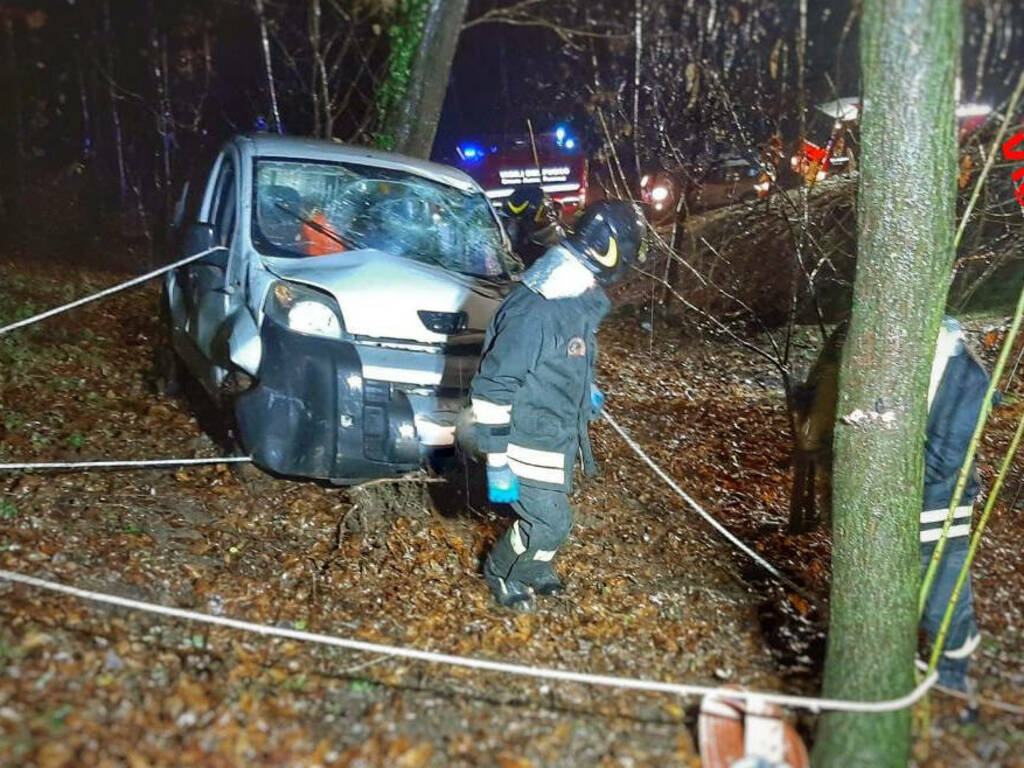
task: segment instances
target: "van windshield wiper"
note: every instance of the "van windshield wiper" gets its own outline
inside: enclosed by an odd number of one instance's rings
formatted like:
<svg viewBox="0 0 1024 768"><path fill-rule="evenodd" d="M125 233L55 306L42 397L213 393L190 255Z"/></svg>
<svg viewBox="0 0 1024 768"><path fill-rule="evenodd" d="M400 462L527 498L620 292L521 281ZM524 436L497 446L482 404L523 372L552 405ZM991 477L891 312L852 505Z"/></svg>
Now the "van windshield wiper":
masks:
<svg viewBox="0 0 1024 768"><path fill-rule="evenodd" d="M313 219L304 216L292 210L286 205L280 202L275 202L275 207L319 233L324 235L340 245L345 249L358 249L356 244L348 240L332 228Z"/></svg>

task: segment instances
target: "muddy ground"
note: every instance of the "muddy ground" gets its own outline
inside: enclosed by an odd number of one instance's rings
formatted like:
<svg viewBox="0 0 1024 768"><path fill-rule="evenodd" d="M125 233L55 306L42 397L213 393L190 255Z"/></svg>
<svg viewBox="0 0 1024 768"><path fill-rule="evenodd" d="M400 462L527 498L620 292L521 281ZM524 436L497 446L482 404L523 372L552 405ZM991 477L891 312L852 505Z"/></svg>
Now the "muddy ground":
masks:
<svg viewBox="0 0 1024 768"><path fill-rule="evenodd" d="M811 593L809 601L779 586L715 535L637 461L605 423L593 430L604 475L581 483L573 500L577 525L558 565L573 587L567 597L545 600L533 615L495 611L479 571L480 558L508 520L486 505L478 468L457 461L441 482L382 485L346 490L214 466L179 470L0 475L0 567L79 586L248 620L418 648L603 673L812 693L819 687L826 621L828 544L824 534L786 535L789 448L779 380L740 345L687 339L670 322L625 310L612 317L602 333L602 379L612 413L708 509ZM260 637L111 608L0 581L0 766L161 765L501 766L698 766L694 742L695 702L440 667ZM0 340L0 461L223 456L223 425L195 390L175 399L155 394L151 360L160 336L155 284L101 302ZM975 667L984 694L1024 705L1024 646L1020 468L1010 480L976 570L979 622L986 636ZM955 725L956 701L934 695L932 731L917 744L920 766L1024 766L1021 718L986 710L976 726ZM15 319L120 280L120 274L43 266L0 260L0 321ZM1024 402L1011 392L985 445L986 460L997 457ZM813 717L800 714L799 728L811 734Z"/></svg>

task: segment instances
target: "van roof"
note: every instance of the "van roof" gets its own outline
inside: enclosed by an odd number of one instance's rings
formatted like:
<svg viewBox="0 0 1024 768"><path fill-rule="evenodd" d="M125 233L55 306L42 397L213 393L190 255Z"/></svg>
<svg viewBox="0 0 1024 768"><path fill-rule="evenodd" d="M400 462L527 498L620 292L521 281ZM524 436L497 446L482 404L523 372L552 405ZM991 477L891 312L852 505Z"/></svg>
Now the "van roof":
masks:
<svg viewBox="0 0 1024 768"><path fill-rule="evenodd" d="M251 158L260 157L273 157L290 159L353 163L406 171L459 189L480 191L479 187L471 177L456 168L395 153L323 139L262 133L239 135L232 140L242 154Z"/></svg>

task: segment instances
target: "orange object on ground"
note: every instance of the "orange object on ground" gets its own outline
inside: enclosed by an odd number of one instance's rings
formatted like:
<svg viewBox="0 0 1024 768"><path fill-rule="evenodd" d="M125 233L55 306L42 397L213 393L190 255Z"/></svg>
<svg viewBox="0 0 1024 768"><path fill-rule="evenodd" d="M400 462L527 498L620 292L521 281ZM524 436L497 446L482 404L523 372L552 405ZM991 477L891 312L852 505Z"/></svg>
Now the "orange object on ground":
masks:
<svg viewBox="0 0 1024 768"><path fill-rule="evenodd" d="M302 246L308 256L320 256L344 251L345 247L325 232L331 231L323 212L318 211L309 218L313 225L305 221L301 223L300 233Z"/></svg>
<svg viewBox="0 0 1024 768"><path fill-rule="evenodd" d="M762 702L707 696L702 700L698 722L699 750L704 768L728 768L746 758L750 763L791 768L810 768L809 758L805 745L791 723L783 719L781 709L776 705Z"/></svg>

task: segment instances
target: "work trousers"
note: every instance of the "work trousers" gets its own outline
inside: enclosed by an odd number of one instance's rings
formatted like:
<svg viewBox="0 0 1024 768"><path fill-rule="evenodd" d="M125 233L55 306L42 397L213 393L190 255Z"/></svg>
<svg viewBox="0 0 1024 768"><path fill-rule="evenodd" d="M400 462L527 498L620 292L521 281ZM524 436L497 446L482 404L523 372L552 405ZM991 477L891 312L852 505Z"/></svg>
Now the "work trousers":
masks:
<svg viewBox="0 0 1024 768"><path fill-rule="evenodd" d="M980 642L980 633L975 622L971 580L969 574L955 605L938 668L940 685L958 690L965 690L969 658ZM934 643L940 630L941 623L961 569L966 559L970 537L961 536L948 539L936 575L932 588L927 600L921 622L930 643ZM928 543L921 546L922 574L926 571L936 544Z"/></svg>
<svg viewBox="0 0 1024 768"><path fill-rule="evenodd" d="M507 582L517 581L529 587L549 577L553 572L552 562L558 550L568 537L572 524L572 514L566 494L562 491L548 490L521 484L519 500L511 504L518 518L497 541L487 559L485 570L487 575L503 579Z"/></svg>

